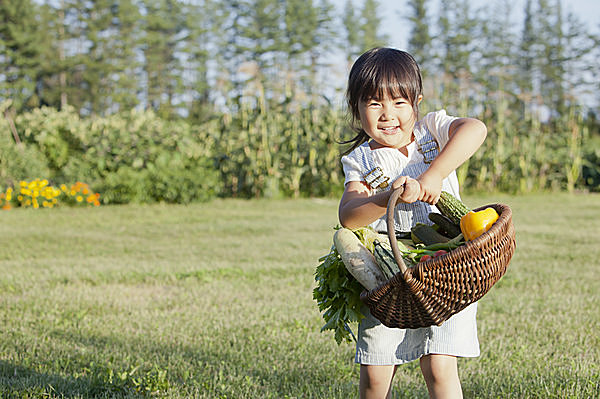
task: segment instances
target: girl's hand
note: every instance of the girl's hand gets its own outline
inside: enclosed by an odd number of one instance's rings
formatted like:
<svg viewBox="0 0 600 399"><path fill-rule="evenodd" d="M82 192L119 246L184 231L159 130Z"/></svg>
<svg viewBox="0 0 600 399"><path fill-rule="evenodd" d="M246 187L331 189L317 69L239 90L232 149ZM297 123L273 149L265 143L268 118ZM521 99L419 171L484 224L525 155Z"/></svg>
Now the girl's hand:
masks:
<svg viewBox="0 0 600 399"><path fill-rule="evenodd" d="M421 190L419 195L418 200L434 205L439 199L441 192L442 186L442 182L443 178L434 174L428 170L420 176L417 180L420 185Z"/></svg>
<svg viewBox="0 0 600 399"><path fill-rule="evenodd" d="M392 186L392 190L398 189L398 188L403 186L404 190L399 199L405 203L412 203L418 200L421 192L421 187L418 181L407 176L400 176L393 182Z"/></svg>

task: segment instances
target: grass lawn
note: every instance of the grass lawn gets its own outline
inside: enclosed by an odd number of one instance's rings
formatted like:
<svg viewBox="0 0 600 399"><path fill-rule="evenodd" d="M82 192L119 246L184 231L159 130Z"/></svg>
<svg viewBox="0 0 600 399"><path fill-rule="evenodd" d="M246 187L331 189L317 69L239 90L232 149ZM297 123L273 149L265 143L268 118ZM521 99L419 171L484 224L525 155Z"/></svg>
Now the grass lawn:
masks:
<svg viewBox="0 0 600 399"><path fill-rule="evenodd" d="M353 363L353 344L336 345L331 332L319 333L323 321L312 298L313 274L318 258L328 252L337 215L336 200L307 199L303 200L223 200L187 206L115 206L92 209L18 210L2 212L0 258L0 398L113 398L146 396L166 398L357 398L358 366ZM521 197L500 196L467 196L465 202L472 206L502 201L512 206L517 234L517 250L505 277L479 302L478 329L482 353L479 358L458 360L465 398L600 398L600 278L600 195L541 194ZM395 398L427 398L427 391L415 361L400 368L394 381Z"/></svg>

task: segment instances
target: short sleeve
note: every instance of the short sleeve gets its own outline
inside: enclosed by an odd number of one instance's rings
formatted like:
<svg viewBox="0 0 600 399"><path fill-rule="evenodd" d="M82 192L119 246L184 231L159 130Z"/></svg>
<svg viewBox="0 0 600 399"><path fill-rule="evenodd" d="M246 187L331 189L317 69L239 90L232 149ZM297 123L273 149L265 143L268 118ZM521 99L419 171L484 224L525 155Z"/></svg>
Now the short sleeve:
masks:
<svg viewBox="0 0 600 399"><path fill-rule="evenodd" d="M342 157L341 160L342 165L345 177L345 184L352 181L361 181L363 180L361 172L361 168L360 164L356 158L354 151L348 155Z"/></svg>
<svg viewBox="0 0 600 399"><path fill-rule="evenodd" d="M449 129L451 124L454 120L459 119L458 117L448 116L445 110L438 110L440 111L430 112L423 118L423 122L427 128L436 139L438 142L441 148L443 148L449 140Z"/></svg>

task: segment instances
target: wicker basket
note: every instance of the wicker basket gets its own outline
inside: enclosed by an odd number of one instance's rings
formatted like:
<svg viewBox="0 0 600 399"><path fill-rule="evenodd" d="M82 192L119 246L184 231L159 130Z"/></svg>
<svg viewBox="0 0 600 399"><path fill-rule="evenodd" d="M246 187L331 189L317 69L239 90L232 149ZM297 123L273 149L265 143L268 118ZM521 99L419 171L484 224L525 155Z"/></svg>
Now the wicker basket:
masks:
<svg viewBox="0 0 600 399"><path fill-rule="evenodd" d="M418 328L441 324L450 317L484 296L490 289L504 274L516 247L515 234L510 207L502 204L495 204L482 207L475 210L492 207L498 212L499 218L487 233L442 256L420 263L408 269L402 259L398 246L394 230L394 209L403 190L399 189L392 194L388 203L387 216L388 234L393 253L401 271L384 284L370 291L363 291L360 298L369 308L371 313L386 326L398 328Z"/></svg>

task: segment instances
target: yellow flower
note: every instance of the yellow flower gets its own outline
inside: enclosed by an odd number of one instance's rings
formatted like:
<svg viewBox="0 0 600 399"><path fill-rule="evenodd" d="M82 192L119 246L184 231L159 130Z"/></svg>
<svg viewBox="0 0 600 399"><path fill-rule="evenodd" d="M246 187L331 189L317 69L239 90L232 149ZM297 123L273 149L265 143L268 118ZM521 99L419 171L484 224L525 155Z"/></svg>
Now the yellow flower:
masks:
<svg viewBox="0 0 600 399"><path fill-rule="evenodd" d="M67 186L65 184L61 184L60 188L63 192L67 192L68 190Z"/></svg>
<svg viewBox="0 0 600 399"><path fill-rule="evenodd" d="M76 197L77 202L81 202L83 201L83 197L79 195Z"/></svg>

